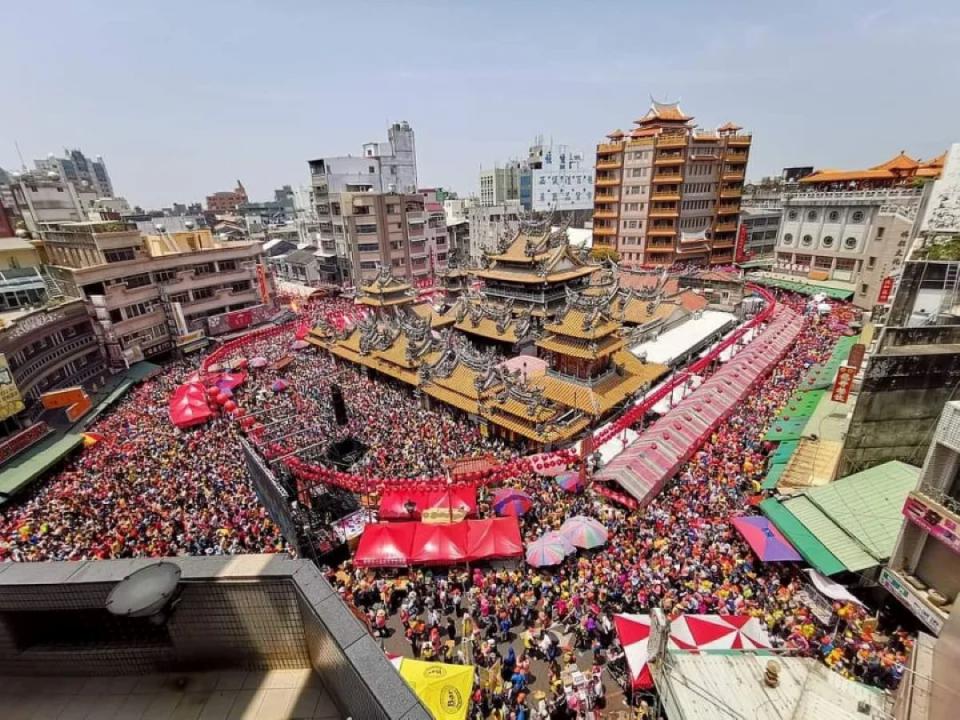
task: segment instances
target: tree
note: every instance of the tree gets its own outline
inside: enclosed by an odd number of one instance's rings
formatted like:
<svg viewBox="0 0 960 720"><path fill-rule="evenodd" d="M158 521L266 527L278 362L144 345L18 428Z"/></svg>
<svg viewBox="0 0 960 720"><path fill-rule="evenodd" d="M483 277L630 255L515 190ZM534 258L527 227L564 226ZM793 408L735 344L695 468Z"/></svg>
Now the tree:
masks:
<svg viewBox="0 0 960 720"><path fill-rule="evenodd" d="M620 262L620 255L615 249L606 247L596 247L591 250L590 256L593 260L604 261L608 259L612 260L614 262Z"/></svg>

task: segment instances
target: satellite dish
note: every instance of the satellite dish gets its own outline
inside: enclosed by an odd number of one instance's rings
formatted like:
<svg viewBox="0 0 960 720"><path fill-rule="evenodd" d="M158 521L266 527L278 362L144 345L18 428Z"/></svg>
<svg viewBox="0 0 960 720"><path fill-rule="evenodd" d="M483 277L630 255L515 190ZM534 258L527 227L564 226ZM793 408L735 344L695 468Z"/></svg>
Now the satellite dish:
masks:
<svg viewBox="0 0 960 720"><path fill-rule="evenodd" d="M184 227L188 230L193 230L194 226L195 226L193 222L191 221L185 221L184 223Z"/></svg>
<svg viewBox="0 0 960 720"><path fill-rule="evenodd" d="M124 617L145 617L159 624L164 623L177 600L178 586L181 576L181 569L174 563L160 561L136 571L119 582L111 591L106 602L106 609L113 615Z"/></svg>
<svg viewBox="0 0 960 720"><path fill-rule="evenodd" d="M156 223L155 228L159 233L163 233L167 230L163 224L157 224Z"/></svg>

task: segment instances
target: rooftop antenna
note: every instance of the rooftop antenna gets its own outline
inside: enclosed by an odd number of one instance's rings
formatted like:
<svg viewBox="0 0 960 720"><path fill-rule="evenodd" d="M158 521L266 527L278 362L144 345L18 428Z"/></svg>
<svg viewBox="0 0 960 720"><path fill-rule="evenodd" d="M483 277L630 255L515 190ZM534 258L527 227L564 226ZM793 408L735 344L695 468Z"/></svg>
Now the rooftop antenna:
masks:
<svg viewBox="0 0 960 720"><path fill-rule="evenodd" d="M16 139L14 142L17 153L21 163L21 167L24 172L28 171L27 170L23 155L19 145Z"/></svg>

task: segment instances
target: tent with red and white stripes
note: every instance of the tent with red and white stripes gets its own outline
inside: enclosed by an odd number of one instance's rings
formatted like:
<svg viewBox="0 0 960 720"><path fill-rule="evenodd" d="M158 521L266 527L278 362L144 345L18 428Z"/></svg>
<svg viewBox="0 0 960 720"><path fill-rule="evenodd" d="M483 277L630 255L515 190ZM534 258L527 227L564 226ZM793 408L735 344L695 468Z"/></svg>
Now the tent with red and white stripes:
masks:
<svg viewBox="0 0 960 720"><path fill-rule="evenodd" d="M744 615L692 615L681 615L670 623L670 633L667 644L668 649L694 652L718 650L749 650L770 648L770 642L766 630L757 618ZM648 646L651 629L651 616L636 614L618 614L613 617L620 642L624 649L633 689L649 689L653 687L653 679L648 663L650 653Z"/></svg>

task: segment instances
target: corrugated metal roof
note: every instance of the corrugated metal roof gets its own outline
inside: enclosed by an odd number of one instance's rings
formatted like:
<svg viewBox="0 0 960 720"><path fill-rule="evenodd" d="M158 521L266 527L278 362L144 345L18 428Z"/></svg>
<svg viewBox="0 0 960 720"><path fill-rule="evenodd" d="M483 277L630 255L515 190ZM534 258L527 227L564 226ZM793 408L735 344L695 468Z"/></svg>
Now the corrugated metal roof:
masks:
<svg viewBox="0 0 960 720"><path fill-rule="evenodd" d="M716 720L720 718L742 718L752 720L811 720L864 718L870 716L857 713L858 702L867 702L873 710L883 710L885 703L883 695L876 689L844 678L813 659L750 653L725 654L673 652L666 669L655 668L654 677L668 716L673 720ZM764 684L764 671L771 660L779 665L779 683L775 689Z"/></svg>
<svg viewBox="0 0 960 720"><path fill-rule="evenodd" d="M809 564L825 575L830 575L845 571L845 567L811 532L800 520L784 507L780 501L771 498L760 503L760 511L769 518Z"/></svg>
<svg viewBox="0 0 960 720"><path fill-rule="evenodd" d="M811 488L783 501L769 500L761 504L761 509L791 541L809 562L828 575L839 571L826 559L813 560L808 555L821 555L806 533L810 535L848 570L858 571L877 566L890 557L902 522L901 510L907 494L916 486L921 469L898 461L891 461L841 479L824 487ZM792 519L774 509L774 504L779 505ZM794 524L803 525L803 531Z"/></svg>
<svg viewBox="0 0 960 720"><path fill-rule="evenodd" d="M718 311L703 311L699 318L691 318L681 325L663 333L653 340L641 343L630 350L636 356L646 355L648 362L668 364L702 342L713 334L736 322L736 318L732 314Z"/></svg>

